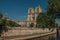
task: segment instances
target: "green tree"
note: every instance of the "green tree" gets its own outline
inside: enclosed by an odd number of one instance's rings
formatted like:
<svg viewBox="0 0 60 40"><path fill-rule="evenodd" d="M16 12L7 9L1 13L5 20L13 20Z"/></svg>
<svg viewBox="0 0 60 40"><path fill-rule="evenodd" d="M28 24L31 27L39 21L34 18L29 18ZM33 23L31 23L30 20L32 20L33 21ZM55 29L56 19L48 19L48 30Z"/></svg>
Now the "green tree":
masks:
<svg viewBox="0 0 60 40"><path fill-rule="evenodd" d="M56 22L55 24L55 19L58 12L59 10L60 12L60 0L47 0L48 2L47 12L45 13L40 13L37 17L37 22L36 20L37 24L37 27L44 28L50 28L48 29L52 28L56 28L57 26Z"/></svg>
<svg viewBox="0 0 60 40"><path fill-rule="evenodd" d="M55 18L56 18L58 13L60 10L60 1L58 0L48 0L48 3L47 14L50 18L51 17L48 24L50 27L51 28L56 28L57 26L55 22Z"/></svg>
<svg viewBox="0 0 60 40"><path fill-rule="evenodd" d="M46 14L42 13L40 13L37 17L37 22L36 20L37 24L37 27L41 28L45 28L47 26L46 23L47 19L46 21Z"/></svg>
<svg viewBox="0 0 60 40"><path fill-rule="evenodd" d="M51 25L56 26L55 19L57 15L60 10L60 0L48 0L48 3L47 14L49 17L50 15L52 20L50 20L51 22L50 23ZM52 24L52 23L53 23L54 24Z"/></svg>
<svg viewBox="0 0 60 40"><path fill-rule="evenodd" d="M55 28L56 26L55 19L51 18L53 17L46 14L48 13L40 13L37 17L37 22L36 20L37 24L37 27L42 28Z"/></svg>
<svg viewBox="0 0 60 40"><path fill-rule="evenodd" d="M0 37L4 30L6 33L7 29L6 24L6 19L3 19L3 16L1 11L0 14Z"/></svg>
<svg viewBox="0 0 60 40"><path fill-rule="evenodd" d="M2 12L0 12L0 19L3 17Z"/></svg>
<svg viewBox="0 0 60 40"><path fill-rule="evenodd" d="M8 26L12 27L16 27L20 26L20 25L13 21L9 20L8 19L7 24Z"/></svg>
<svg viewBox="0 0 60 40"><path fill-rule="evenodd" d="M51 18L55 18L57 16L58 12L59 10L60 12L60 0L48 0L48 4L47 13L49 15L53 17Z"/></svg>

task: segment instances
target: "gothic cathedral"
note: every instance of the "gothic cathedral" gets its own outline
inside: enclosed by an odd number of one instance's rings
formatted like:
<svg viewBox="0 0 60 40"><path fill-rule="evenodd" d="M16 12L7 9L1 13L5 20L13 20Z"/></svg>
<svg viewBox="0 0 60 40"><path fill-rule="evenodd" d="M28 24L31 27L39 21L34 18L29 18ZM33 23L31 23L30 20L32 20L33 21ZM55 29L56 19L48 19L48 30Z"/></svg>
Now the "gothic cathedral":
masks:
<svg viewBox="0 0 60 40"><path fill-rule="evenodd" d="M36 27L36 19L38 14L42 12L42 8L41 10L40 6L38 6L34 9L32 8L28 8L28 15L27 22L28 20L27 24L27 28L28 26L29 28L32 23L33 27Z"/></svg>

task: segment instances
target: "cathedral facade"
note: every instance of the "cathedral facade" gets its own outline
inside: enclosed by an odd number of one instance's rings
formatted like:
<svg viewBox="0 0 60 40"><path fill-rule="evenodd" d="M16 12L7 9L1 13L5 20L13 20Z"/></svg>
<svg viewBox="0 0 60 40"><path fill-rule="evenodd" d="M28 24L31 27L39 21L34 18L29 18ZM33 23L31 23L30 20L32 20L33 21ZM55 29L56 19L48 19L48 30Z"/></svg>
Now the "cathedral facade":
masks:
<svg viewBox="0 0 60 40"><path fill-rule="evenodd" d="M28 8L28 12L27 23L27 27L31 27L30 26L32 23L33 27L36 27L36 19L38 15L38 14L42 12L42 8L41 10L40 6L35 7L37 8Z"/></svg>

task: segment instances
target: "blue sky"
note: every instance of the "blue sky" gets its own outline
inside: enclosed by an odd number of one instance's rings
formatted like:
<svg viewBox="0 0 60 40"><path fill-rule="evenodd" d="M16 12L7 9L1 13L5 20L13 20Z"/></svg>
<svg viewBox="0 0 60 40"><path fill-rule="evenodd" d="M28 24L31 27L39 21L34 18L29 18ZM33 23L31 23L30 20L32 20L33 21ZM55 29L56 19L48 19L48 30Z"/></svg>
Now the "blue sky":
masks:
<svg viewBox="0 0 60 40"><path fill-rule="evenodd" d="M20 20L18 21L23 20L27 20L28 8L33 7L31 8L35 8L35 7L40 5L40 7L41 7L43 12L47 11L46 10L47 5L48 7L47 0L0 0L0 9L3 13L3 15L8 17L13 20ZM60 19L56 19L56 21L60 27ZM27 17L22 17L25 16Z"/></svg>
<svg viewBox="0 0 60 40"><path fill-rule="evenodd" d="M28 12L28 8L33 7L31 8L35 8L35 7L40 5L43 11L45 12L47 10L45 9L47 5L47 1L45 0L0 0L0 10L2 10L4 16L8 16L10 19L15 20L22 20L20 19L25 20L26 20L27 16ZM22 16L26 16L26 17L22 17Z"/></svg>

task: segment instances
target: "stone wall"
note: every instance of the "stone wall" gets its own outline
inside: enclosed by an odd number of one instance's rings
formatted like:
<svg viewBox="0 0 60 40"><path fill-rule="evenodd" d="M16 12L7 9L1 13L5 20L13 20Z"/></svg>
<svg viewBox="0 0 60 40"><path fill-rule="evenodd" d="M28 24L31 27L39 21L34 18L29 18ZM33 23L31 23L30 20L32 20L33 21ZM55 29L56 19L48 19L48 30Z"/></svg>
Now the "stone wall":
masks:
<svg viewBox="0 0 60 40"><path fill-rule="evenodd" d="M47 29L42 30L44 29L26 29L14 30L8 30L8 32L6 32L1 36L10 36L21 35L28 35L40 33L45 33L50 32L50 30L46 28Z"/></svg>

